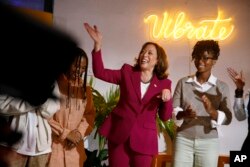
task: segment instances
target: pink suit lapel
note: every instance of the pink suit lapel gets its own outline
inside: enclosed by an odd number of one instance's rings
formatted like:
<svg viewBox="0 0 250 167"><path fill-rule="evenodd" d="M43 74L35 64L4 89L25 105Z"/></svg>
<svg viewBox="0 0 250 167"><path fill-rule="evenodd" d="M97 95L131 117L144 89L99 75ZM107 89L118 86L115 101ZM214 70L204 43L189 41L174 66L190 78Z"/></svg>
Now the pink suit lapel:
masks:
<svg viewBox="0 0 250 167"><path fill-rule="evenodd" d="M139 100L140 101L141 101L141 97L140 82L140 73L141 72L138 71L134 72L131 76L132 86L133 84L134 90Z"/></svg>
<svg viewBox="0 0 250 167"><path fill-rule="evenodd" d="M153 97L152 96L156 94L156 92L159 92L159 82L158 78L154 75L152 80L149 86L147 91L142 99L142 101L146 103L150 101L149 100Z"/></svg>

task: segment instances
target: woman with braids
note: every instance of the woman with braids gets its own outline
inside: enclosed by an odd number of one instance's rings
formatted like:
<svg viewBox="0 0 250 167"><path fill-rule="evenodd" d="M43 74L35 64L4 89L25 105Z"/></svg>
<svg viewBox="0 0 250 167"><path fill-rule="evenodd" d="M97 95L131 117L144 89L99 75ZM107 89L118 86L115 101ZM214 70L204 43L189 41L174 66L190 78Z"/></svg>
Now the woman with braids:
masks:
<svg viewBox="0 0 250 167"><path fill-rule="evenodd" d="M83 138L91 132L93 128L94 123L95 113L91 88L90 86L86 86L87 79L87 75L88 59L86 53L82 49L78 48L78 52L76 57L72 64L67 72L62 74L57 81L59 88L60 96L60 109L53 117L49 122L51 126L52 130L52 151L51 156L49 162L49 167L71 167L69 166L78 167L83 167L84 162L86 159L86 155L84 151ZM83 73L84 75L84 79L82 79Z"/></svg>
<svg viewBox="0 0 250 167"><path fill-rule="evenodd" d="M193 75L184 77L179 80L175 89L173 97L173 104L174 110L173 114L175 122L178 127L176 137L175 144L174 167L217 167L218 156L219 152L219 144L217 128L216 127L220 125L229 125L232 119L231 105L228 85L224 82L220 80L212 74L212 70L218 59L220 53L220 49L217 41L211 40L203 40L197 42L193 48L192 59L196 68L196 73Z"/></svg>

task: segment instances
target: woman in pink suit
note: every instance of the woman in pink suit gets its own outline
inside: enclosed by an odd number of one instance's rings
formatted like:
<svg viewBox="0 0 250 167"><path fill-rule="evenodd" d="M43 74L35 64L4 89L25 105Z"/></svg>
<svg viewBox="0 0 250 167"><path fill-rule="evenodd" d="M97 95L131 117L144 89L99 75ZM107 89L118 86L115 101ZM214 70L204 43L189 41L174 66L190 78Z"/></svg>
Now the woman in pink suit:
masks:
<svg viewBox="0 0 250 167"><path fill-rule="evenodd" d="M101 53L102 37L96 26L92 27L86 23L83 25L94 42L94 48L92 54L93 70L95 77L107 82L119 85L120 87L120 98L118 103L111 114L105 120L99 131L101 135L105 136L108 140L109 160L109 167L150 167L153 156L158 153L156 118L158 113L163 122L171 118L172 112L171 81L167 77L168 62L166 53L162 47L153 42L148 42L143 45L135 65L133 66L125 64L118 70L105 69L104 66Z"/></svg>

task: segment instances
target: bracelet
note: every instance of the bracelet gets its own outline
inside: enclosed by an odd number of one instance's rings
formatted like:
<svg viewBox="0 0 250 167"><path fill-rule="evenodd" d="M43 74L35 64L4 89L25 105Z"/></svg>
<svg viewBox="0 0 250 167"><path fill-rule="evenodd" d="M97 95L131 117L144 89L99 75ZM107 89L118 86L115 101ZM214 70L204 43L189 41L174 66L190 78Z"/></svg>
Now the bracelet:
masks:
<svg viewBox="0 0 250 167"><path fill-rule="evenodd" d="M235 91L235 97L238 98L242 98L243 96L243 89L238 89L238 87Z"/></svg>

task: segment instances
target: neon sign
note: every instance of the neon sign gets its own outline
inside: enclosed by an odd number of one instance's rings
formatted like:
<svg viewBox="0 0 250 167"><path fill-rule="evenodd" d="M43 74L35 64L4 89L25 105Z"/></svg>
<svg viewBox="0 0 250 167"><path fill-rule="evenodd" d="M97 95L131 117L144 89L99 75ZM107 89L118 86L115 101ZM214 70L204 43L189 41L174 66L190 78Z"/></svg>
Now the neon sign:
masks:
<svg viewBox="0 0 250 167"><path fill-rule="evenodd" d="M218 11L218 15L216 19L206 19L199 22L198 23L196 27L191 21L187 20L186 14L183 12L178 13L175 19L169 16L170 15L166 12L163 13L163 18L160 26L160 20L158 16L156 15L150 15L144 18L144 23L149 24L150 32L150 37L157 40L160 39L168 39L172 38L176 40L180 39L185 37L189 39L195 39L200 40L205 39L224 40L228 38L232 33L234 31L234 27L236 27L232 24L232 20L231 16L230 18L223 19L223 13L220 11Z"/></svg>

